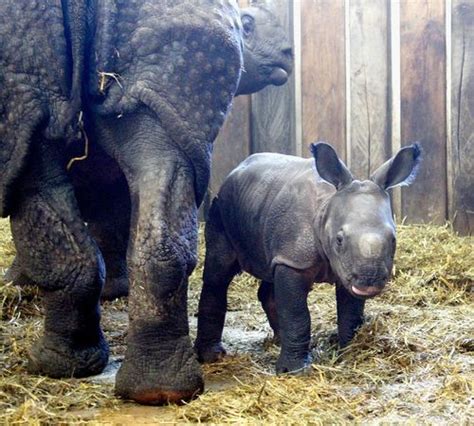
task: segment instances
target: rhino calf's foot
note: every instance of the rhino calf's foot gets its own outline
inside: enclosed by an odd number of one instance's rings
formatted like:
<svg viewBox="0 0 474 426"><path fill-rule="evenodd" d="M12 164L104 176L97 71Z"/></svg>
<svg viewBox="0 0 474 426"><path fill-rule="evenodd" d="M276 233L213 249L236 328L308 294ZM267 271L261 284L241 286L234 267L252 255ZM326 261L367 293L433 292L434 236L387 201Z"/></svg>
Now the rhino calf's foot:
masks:
<svg viewBox="0 0 474 426"><path fill-rule="evenodd" d="M199 362L204 363L212 363L217 362L223 359L227 353L221 342L216 343L212 344L195 343L195 349Z"/></svg>
<svg viewBox="0 0 474 426"><path fill-rule="evenodd" d="M283 374L287 373L293 375L306 375L310 373L311 369L312 357L309 352L306 356L299 358L291 358L282 354L280 356L276 364L276 374Z"/></svg>
<svg viewBox="0 0 474 426"><path fill-rule="evenodd" d="M160 326L154 321L141 322L140 329L137 333L135 326L131 326L130 334L125 359L117 374L115 392L120 397L133 400L143 405L162 405L170 403L179 404L193 399L203 391L204 387L202 372L191 345L189 335L169 336L170 324ZM147 343L148 337L158 335L162 337L156 344Z"/></svg>

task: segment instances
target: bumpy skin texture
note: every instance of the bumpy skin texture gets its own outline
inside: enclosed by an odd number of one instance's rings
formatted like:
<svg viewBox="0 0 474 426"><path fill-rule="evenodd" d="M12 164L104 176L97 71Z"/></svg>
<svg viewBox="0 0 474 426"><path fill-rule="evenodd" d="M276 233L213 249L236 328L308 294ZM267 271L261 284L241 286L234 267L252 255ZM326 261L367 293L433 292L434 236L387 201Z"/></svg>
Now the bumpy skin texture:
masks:
<svg viewBox="0 0 474 426"><path fill-rule="evenodd" d="M87 159L74 164L70 173L76 191L76 195L84 220L89 224L89 230L101 249L106 264L107 274L106 281L100 297L104 300L109 300L128 295L128 276L126 264L126 249L129 237L130 210L129 193L126 179L114 159L104 152L100 146L91 145ZM291 45L285 32L274 15L262 7L250 7L239 10L243 26L243 46L244 66L235 95L257 92L269 84L280 85L286 82L292 70L293 55ZM28 282L27 278L21 270L21 266L16 260L5 278L18 283ZM191 65L190 73L195 77L197 69L203 66L205 59L202 52L197 52L190 57ZM184 77L182 86L175 76L173 81L190 94L195 82ZM191 109L192 113L199 115L199 109L195 109L200 100L195 97L193 106L187 97L181 105ZM76 144L69 147L69 157L82 156L82 144ZM166 80L170 80L169 64L158 69L154 63L155 71L163 73ZM207 76L212 74L212 63L204 66ZM186 56L178 56L178 62L183 66ZM163 44L163 49L170 53L170 45ZM204 97L209 96L211 87L207 86ZM172 46L179 47L179 42L173 41ZM181 49L187 52L189 46L181 46ZM206 113L212 117L212 110L208 109ZM145 69L150 68L148 62ZM115 20L121 19L115 15ZM185 67L190 67L186 61ZM189 113L184 109L183 114ZM137 40L137 46L141 46ZM95 82L100 85L100 81Z"/></svg>
<svg viewBox="0 0 474 426"><path fill-rule="evenodd" d="M108 300L128 295L128 282L124 246L128 240L128 225L130 213L124 201L128 200L128 190L123 178L120 182L110 170L113 166L105 153L97 150L89 154L89 159L77 164L72 171L73 182L77 192L79 204L93 235L102 251L106 265L107 279L100 298ZM262 7L250 7L239 10L244 25L243 44L244 67L235 95L257 92L269 84L280 85L285 83L292 71L293 63L293 55L291 45L285 32L274 15ZM125 197L113 197L113 205L106 202L110 197L102 195L109 192L110 182L112 177L115 192L127 193ZM97 169L106 164L107 176L97 175ZM102 180L106 181L106 191L101 191L102 185ZM104 212L101 217L96 217L99 210ZM97 193L91 201L91 188L93 193ZM197 58L202 59L202 54L196 54ZM93 211L92 217L86 211ZM187 99L184 105L190 105ZM204 68L209 72L209 65ZM195 75L195 69L190 71ZM200 65L194 62L193 66Z"/></svg>
<svg viewBox="0 0 474 426"><path fill-rule="evenodd" d="M314 159L305 159L279 154L254 154L242 163L227 177L212 204L206 228L206 256L203 288L199 305L198 332L195 347L201 361L212 362L226 354L221 342L226 309L226 295L228 286L236 272L244 270L262 280L259 297L277 339L281 340L282 349L276 367L278 373L290 372L299 373L307 371L310 365L310 317L307 305L307 295L314 282L331 282L336 284L339 343L342 348L351 341L357 328L362 324L365 300L381 292L389 277L395 250L395 230L387 188L410 183L415 176L421 151L417 145L405 148L379 168L368 181L355 180L330 146L322 143L313 146Z"/></svg>
<svg viewBox="0 0 474 426"><path fill-rule="evenodd" d="M130 326L127 353L117 377L116 391L120 396L151 405L190 399L203 389L202 374L189 340L186 306L187 279L196 264L197 212L208 182L211 145L227 113L238 83L242 65L240 20L235 2L224 0L169 1L135 0L108 0L20 1L6 0L0 4L0 113L0 215L10 217L21 273L36 281L45 292L46 321L44 335L31 351L30 370L52 376L82 376L99 372L107 362L108 350L99 325L98 299L104 282L104 260L89 232L98 237L110 266L127 251L130 285ZM91 161L70 175L66 174L66 163L87 144ZM108 221L104 212L125 210ZM90 219L90 230L83 224Z"/></svg>

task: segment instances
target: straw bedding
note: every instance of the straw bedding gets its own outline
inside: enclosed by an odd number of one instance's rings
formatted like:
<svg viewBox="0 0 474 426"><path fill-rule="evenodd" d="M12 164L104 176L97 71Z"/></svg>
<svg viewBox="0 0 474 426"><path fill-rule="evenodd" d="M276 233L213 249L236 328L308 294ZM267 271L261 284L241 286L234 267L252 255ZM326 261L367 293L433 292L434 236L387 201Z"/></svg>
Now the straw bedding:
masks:
<svg viewBox="0 0 474 426"><path fill-rule="evenodd" d="M363 422L368 424L385 422L470 423L474 418L474 266L473 237L457 237L449 227L401 225L399 229L398 247L394 276L387 292L366 304L367 320L351 345L341 354L335 346L336 317L334 288L328 284L315 285L310 297L314 362L311 375L303 377L274 377L273 369L279 350L270 341L270 330L256 296L257 282L245 273L236 278L230 290L229 311L224 337L230 355L224 361L204 368L208 390L192 403L180 407L148 408L141 417L133 416L135 423L142 421L210 422L215 423L230 422L253 423L257 421L286 424ZM34 288L19 289L0 280L0 423L91 422L95 424L126 421L123 414L130 405L114 397L112 383L80 379L55 380L27 374L25 364L28 347L41 333L42 323L40 295ZM115 360L123 357L127 321L126 301L117 301L103 305L103 325ZM0 222L0 272L11 264L15 252L6 221ZM197 303L201 284L202 266L201 262L190 281L189 297L191 333L195 334ZM200 261L204 254L201 242Z"/></svg>

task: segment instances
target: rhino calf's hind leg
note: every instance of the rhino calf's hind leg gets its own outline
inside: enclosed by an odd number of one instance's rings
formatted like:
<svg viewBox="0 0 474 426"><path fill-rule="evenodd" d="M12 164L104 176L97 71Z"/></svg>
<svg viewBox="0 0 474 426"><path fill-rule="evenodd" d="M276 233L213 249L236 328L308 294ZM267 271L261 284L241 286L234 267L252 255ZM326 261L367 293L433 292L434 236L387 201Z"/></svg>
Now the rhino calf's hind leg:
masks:
<svg viewBox="0 0 474 426"><path fill-rule="evenodd" d="M274 333L273 342L278 345L280 344L280 333L278 321L274 291L274 286L272 282L262 281L259 287L258 293L258 297L267 316L270 325Z"/></svg>
<svg viewBox="0 0 474 426"><path fill-rule="evenodd" d="M228 288L233 278L240 270L236 255L225 234L218 208L218 201L214 200L209 215L209 219L206 225L206 254L204 270L203 285L199 303L198 322L198 329L195 348L199 361L207 363L214 362L222 358L226 353L221 341L227 307L227 296Z"/></svg>
<svg viewBox="0 0 474 426"><path fill-rule="evenodd" d="M29 370L34 373L45 374L52 377L87 376L101 372L108 360L108 347L100 328L99 298L104 279L103 259L96 245L89 235L78 210L73 190L65 171L65 160L58 141L35 141L30 161L18 186L18 197L10 217L13 238L17 251L18 260L24 274L38 283L43 292L45 311L44 335L34 344L30 351Z"/></svg>

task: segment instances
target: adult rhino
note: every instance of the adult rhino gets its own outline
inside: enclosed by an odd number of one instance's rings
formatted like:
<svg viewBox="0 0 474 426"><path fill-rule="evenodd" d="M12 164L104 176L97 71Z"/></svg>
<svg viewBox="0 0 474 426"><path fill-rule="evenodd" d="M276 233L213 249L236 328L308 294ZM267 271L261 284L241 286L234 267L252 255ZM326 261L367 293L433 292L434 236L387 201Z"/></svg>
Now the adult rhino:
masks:
<svg viewBox="0 0 474 426"><path fill-rule="evenodd" d="M259 81L258 89L267 84L282 84L291 68L291 51L288 45L273 53L279 61L255 69L263 74L252 75L253 67L242 73L242 42L254 38L252 13L241 19L235 1L80 0L44 1L6 0L0 4L0 144L0 216L9 216L17 253L16 266L23 276L38 283L44 292L45 322L44 336L31 348L29 370L54 377L83 376L99 373L107 363L108 347L100 327L99 298L105 277L104 258L91 233L99 237L99 245L115 234L128 243L128 268L130 272L130 323L125 360L117 375L116 394L148 405L190 399L203 389L202 374L189 340L186 301L187 278L196 264L197 210L207 187L212 144L236 93L250 91L247 79ZM86 149L89 158L80 163L70 159Z"/></svg>
<svg viewBox="0 0 474 426"><path fill-rule="evenodd" d="M101 300L109 300L128 295L129 288L126 255L129 238L130 216L130 198L127 181L115 160L110 158L99 144L94 144L90 147L87 157L79 162L75 162L69 174L72 180L82 217L88 222L88 229L99 246L106 266L106 279L101 294ZM239 9L243 30L243 52L244 66L235 96L255 93L270 84L277 86L285 84L292 69L292 49L285 32L274 15L266 9L260 6ZM12 281L19 285L31 284L33 280L26 275L17 257L5 275L6 281ZM69 146L67 157L81 158L83 145L78 144ZM185 99L184 104L190 104Z"/></svg>

